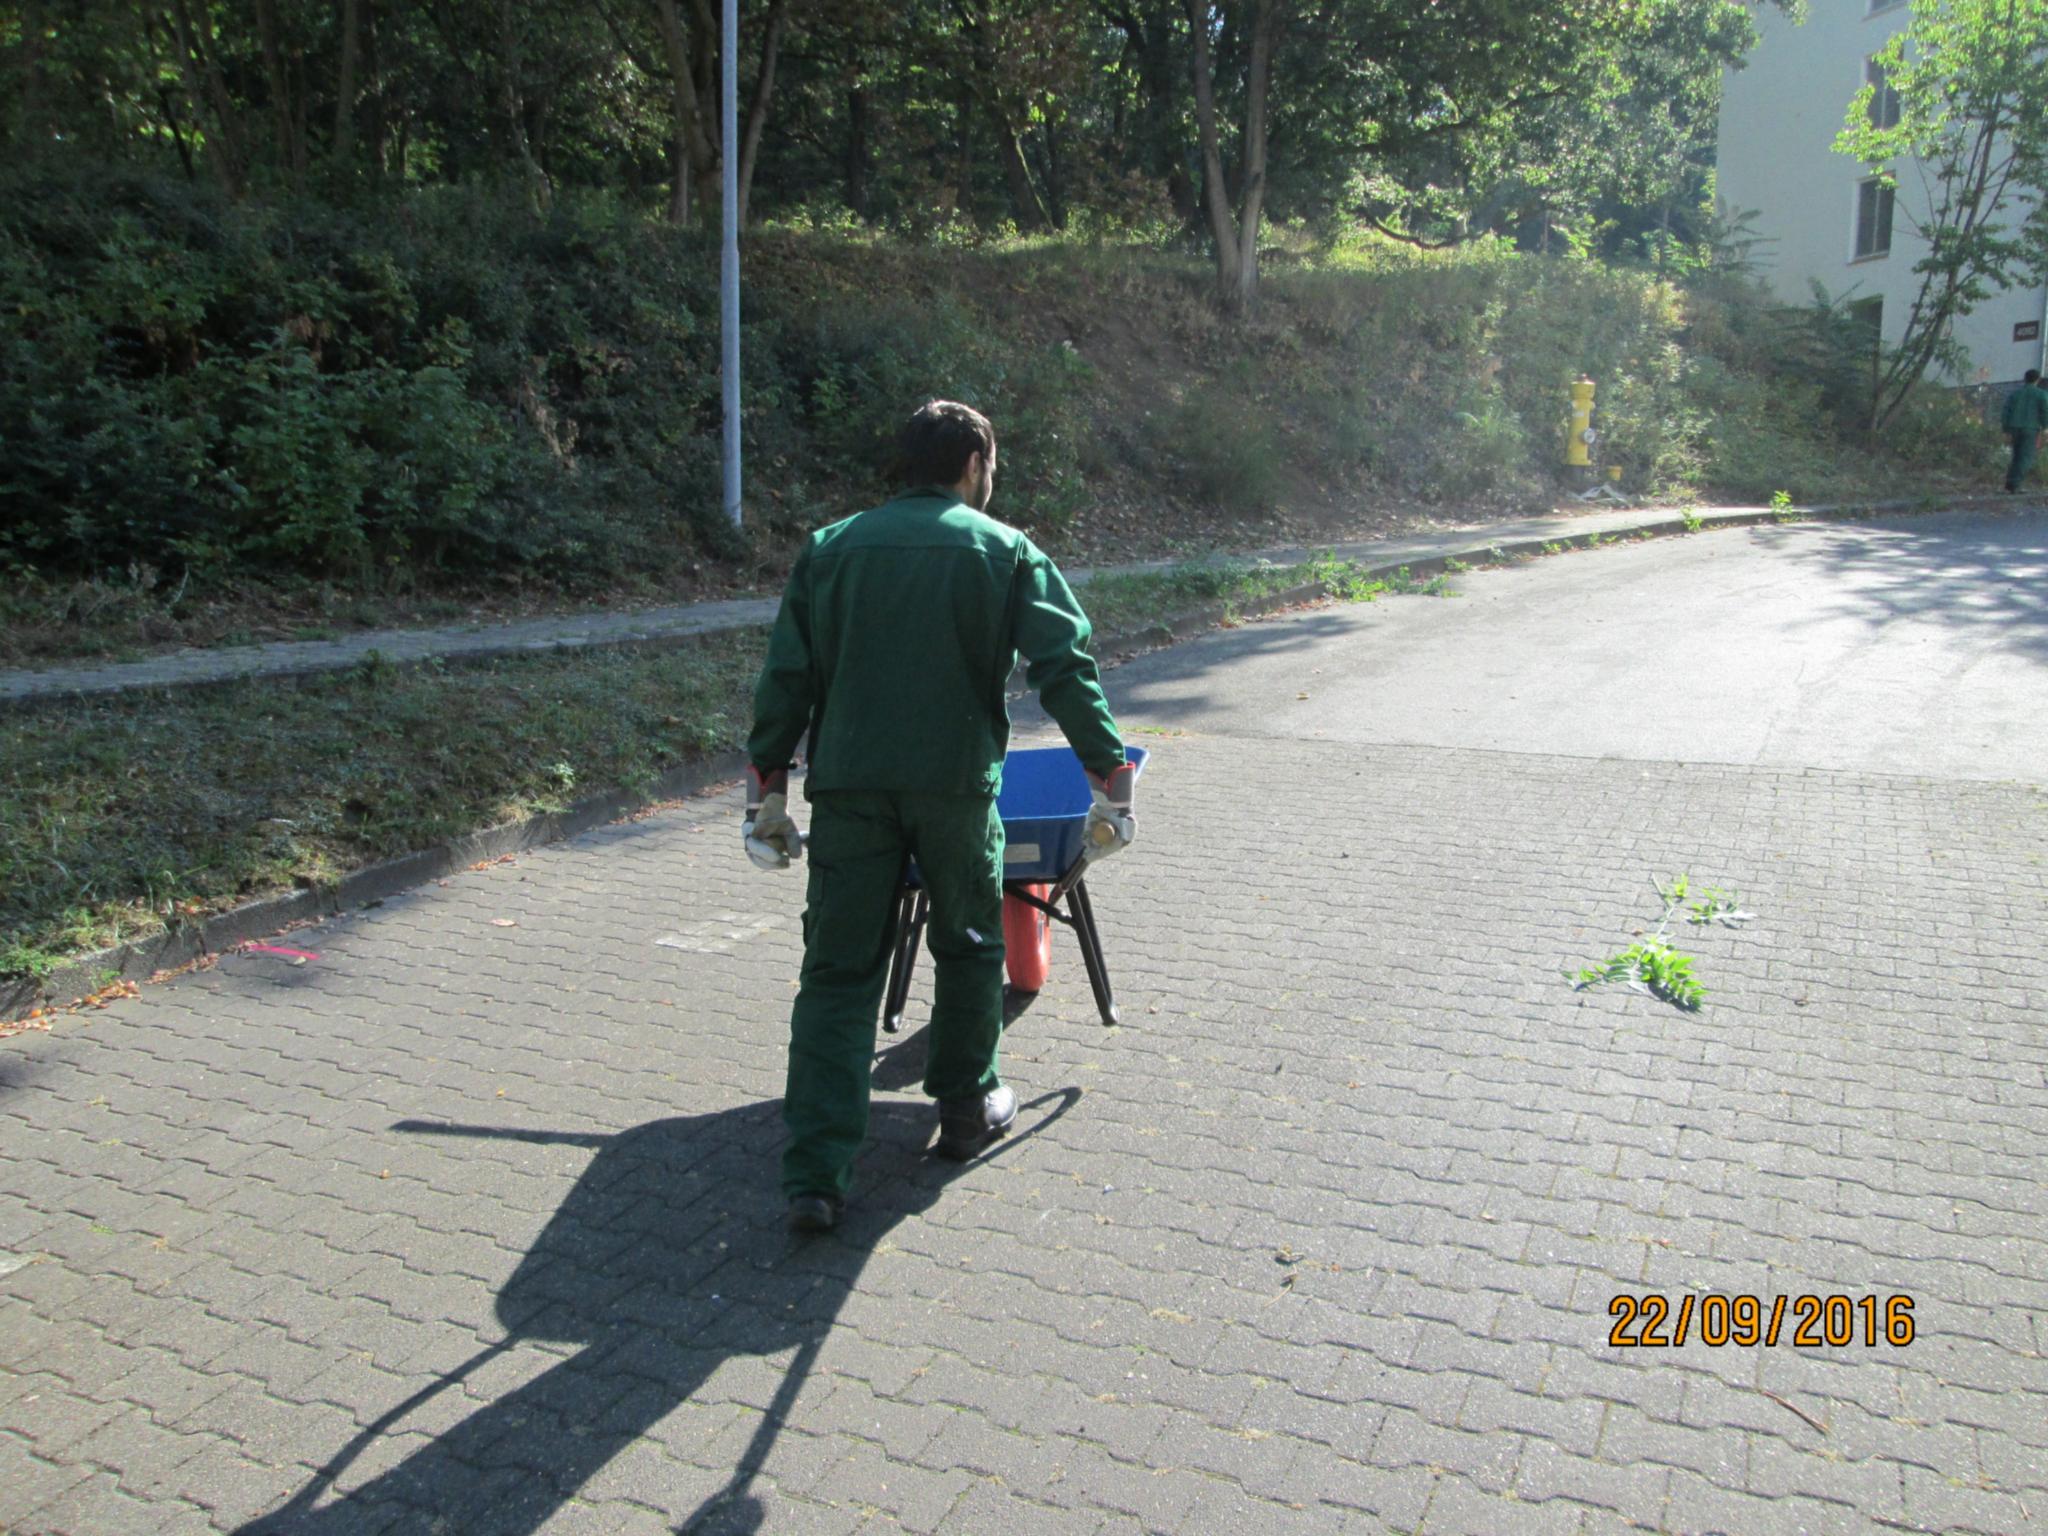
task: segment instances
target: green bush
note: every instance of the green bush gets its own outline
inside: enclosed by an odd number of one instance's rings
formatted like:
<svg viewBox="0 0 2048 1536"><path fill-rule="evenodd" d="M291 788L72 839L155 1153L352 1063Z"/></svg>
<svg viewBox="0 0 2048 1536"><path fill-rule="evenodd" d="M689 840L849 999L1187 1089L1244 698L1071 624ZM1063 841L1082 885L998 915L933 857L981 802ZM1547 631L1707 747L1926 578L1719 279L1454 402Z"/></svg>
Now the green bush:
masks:
<svg viewBox="0 0 2048 1536"><path fill-rule="evenodd" d="M1285 447L1271 416L1257 405L1241 375L1235 380L1205 380L1190 388L1178 403L1145 419L1153 460L1194 496L1234 513L1255 514L1269 510L1280 498Z"/></svg>
<svg viewBox="0 0 2048 1536"><path fill-rule="evenodd" d="M58 176L48 168L0 184L0 561L89 575L141 560L217 573L234 567L359 580L525 572L571 584L656 566L719 537L714 343L700 317L715 300L686 241L599 203L569 204L545 222L483 191L420 192L394 210L224 204L205 191L132 177Z"/></svg>
<svg viewBox="0 0 2048 1536"><path fill-rule="evenodd" d="M16 582L105 584L140 566L178 582L345 583L357 589L512 582L649 587L680 564L750 553L721 516L716 244L600 194L565 194L536 216L523 190L438 185L359 205L224 200L206 188L56 158L0 174L0 569ZM1821 495L1895 477L1902 464L1976 465L1988 439L1949 394L1930 389L1876 450L1859 445L1857 329L1838 302L1788 312L1729 274L1701 272L1682 290L1645 272L1522 254L1495 240L1436 254L1352 236L1322 248L1289 229L1249 318L1220 316L1204 264L1182 252L1017 239L918 248L833 228L750 232L742 390L753 538L765 551L886 491L886 449L902 416L926 395L952 395L988 410L1002 439L1001 514L1041 535L1061 533L1098 496L1137 505L1164 484L1235 514L1261 513L1306 489L1335 501L1380 491L1475 510L1543 504L1555 497L1571 381L1597 382L1601 456L1636 493Z"/></svg>
<svg viewBox="0 0 2048 1536"><path fill-rule="evenodd" d="M1090 414L1092 370L1069 345L1022 349L988 328L958 298L942 295L918 303L832 298L790 318L774 331L775 364L798 408L789 425L805 434L810 452L845 467L876 496L889 489L889 449L904 418L927 397L955 398L988 412L997 428L1003 517L1039 532L1059 528L1074 514L1085 496L1086 477L1080 465Z"/></svg>

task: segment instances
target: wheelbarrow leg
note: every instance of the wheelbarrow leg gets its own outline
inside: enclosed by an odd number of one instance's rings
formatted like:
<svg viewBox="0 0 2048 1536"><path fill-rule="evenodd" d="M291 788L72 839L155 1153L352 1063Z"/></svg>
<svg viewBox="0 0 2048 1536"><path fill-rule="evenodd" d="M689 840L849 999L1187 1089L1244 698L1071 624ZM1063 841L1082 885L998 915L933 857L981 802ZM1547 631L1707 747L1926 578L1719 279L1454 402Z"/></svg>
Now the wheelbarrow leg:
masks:
<svg viewBox="0 0 2048 1536"><path fill-rule="evenodd" d="M892 1035L900 1030L921 935L928 911L925 893L921 888L906 886L899 892L894 944L884 1010L883 1028Z"/></svg>
<svg viewBox="0 0 2048 1536"><path fill-rule="evenodd" d="M1107 1027L1119 1024L1120 1018L1108 974L1090 898L1084 879L1076 881L1068 895L1068 904L1090 982L1103 1022Z"/></svg>

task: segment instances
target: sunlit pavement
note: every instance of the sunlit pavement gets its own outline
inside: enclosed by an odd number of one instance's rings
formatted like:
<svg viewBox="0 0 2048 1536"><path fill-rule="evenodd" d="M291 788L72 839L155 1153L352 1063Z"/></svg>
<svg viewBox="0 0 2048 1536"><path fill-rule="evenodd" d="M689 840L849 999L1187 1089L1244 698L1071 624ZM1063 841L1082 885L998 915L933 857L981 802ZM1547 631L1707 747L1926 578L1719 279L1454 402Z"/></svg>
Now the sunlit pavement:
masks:
<svg viewBox="0 0 2048 1536"><path fill-rule="evenodd" d="M785 1237L775 1182L783 1030L797 962L801 877L757 874L740 854L730 799L708 799L463 876L281 942L312 957L242 954L100 1014L0 1044L0 1526L16 1532L1024 1531L2032 1531L2048 1520L2048 1049L2038 936L2048 929L2048 805L2033 787L2048 711L2048 547L2038 520L1977 519L1859 529L1768 528L1460 575L1462 597L1316 609L1141 658L1111 675L1125 726L1151 749L1137 846L1092 880L1125 1026L1100 1026L1071 943L1006 1042L1005 1069L1028 1106L1002 1151L962 1170L930 1160L917 1035L880 1042L875 1130L845 1228L827 1240ZM1652 881L1679 875L1735 896L1750 922L1671 928L1709 992L1696 1014L1620 988L1577 994L1561 975L1625 949L1663 910ZM1616 1296L1666 1298L1682 1347L1611 1343ZM1715 1294L1763 1329L1786 1296L1776 1345L1709 1342Z"/></svg>

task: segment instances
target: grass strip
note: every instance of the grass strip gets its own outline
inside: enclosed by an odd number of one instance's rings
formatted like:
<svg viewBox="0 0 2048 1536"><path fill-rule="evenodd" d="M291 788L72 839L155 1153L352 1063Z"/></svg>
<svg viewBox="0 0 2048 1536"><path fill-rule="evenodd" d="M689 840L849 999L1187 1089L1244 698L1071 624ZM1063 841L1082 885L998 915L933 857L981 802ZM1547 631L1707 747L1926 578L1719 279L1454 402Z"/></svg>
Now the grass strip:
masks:
<svg viewBox="0 0 2048 1536"><path fill-rule="evenodd" d="M1406 567L1385 576L1376 576L1363 564L1326 555L1293 565L1240 562L1187 564L1152 572L1100 575L1080 587L1080 597L1098 634L1128 633L1173 620L1201 607L1222 603L1226 620L1238 617L1238 606L1314 583L1330 595L1346 601L1369 601L1386 594L1446 595L1446 577L1412 578Z"/></svg>
<svg viewBox="0 0 2048 1536"><path fill-rule="evenodd" d="M298 679L44 704L13 718L0 734L0 978L38 977L83 954L199 919L295 885L326 884L381 860L436 846L487 827L562 809L590 792L649 788L663 772L742 741L766 637L760 629L711 636L676 650L604 648L493 660L397 666L372 655L355 668ZM1298 565L1195 565L1094 579L1081 593L1098 634L1134 633L1221 601L1225 610L1315 581L1340 598L1366 601L1385 592L1441 593L1444 579L1373 578L1357 565L1325 558Z"/></svg>
<svg viewBox="0 0 2048 1536"><path fill-rule="evenodd" d="M598 650L454 665L395 666L373 657L359 667L279 685L266 683L40 706L0 730L0 975L38 977L68 959L299 884L330 882L355 869L525 816L554 811L597 789L649 787L664 770L734 744L744 732L765 636L747 630L664 651Z"/></svg>

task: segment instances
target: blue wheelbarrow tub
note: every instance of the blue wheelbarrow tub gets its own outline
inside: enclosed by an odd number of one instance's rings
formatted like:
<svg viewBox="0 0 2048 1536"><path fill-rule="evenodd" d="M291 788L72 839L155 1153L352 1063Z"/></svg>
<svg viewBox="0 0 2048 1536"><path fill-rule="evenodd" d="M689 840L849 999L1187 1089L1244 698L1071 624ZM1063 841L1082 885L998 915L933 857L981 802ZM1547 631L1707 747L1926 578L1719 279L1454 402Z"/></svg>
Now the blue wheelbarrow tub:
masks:
<svg viewBox="0 0 2048 1536"><path fill-rule="evenodd" d="M1068 747L1061 747L1017 750L1006 757L997 809L1005 832L1005 929L1015 902L1039 905L1037 887L1046 895L1063 897L1068 911L1062 914L1046 903L1040 909L1075 932L1104 1025L1116 1026L1120 1017L1102 950L1081 861L1093 792L1086 770ZM895 905L896 920L883 1014L884 1029L892 1033L900 1030L928 905L914 861L910 861ZM1143 748L1126 748L1126 761L1141 775L1149 753Z"/></svg>
<svg viewBox="0 0 2048 1536"><path fill-rule="evenodd" d="M1004 880L1051 884L1063 877L1083 852L1087 816L1093 801L1088 773L1069 747L1021 749L1007 754L997 808L1005 829ZM1143 747L1126 747L1126 758L1141 777L1149 753Z"/></svg>
<svg viewBox="0 0 2048 1536"><path fill-rule="evenodd" d="M1058 882L1079 858L1083 848L1087 816L1092 804L1092 789L1086 770L1069 747L1018 749L1007 754L997 808L1005 830L1004 880L1011 883L1050 884ZM1149 754L1146 748L1126 747L1126 759L1141 777ZM914 859L907 870L907 884L922 884Z"/></svg>

